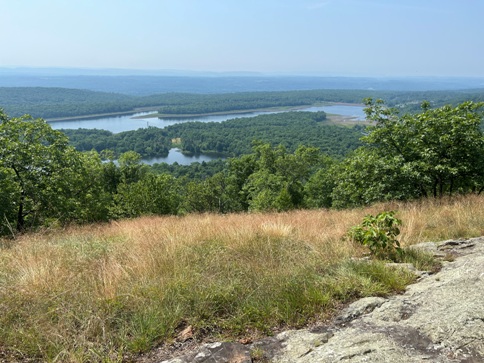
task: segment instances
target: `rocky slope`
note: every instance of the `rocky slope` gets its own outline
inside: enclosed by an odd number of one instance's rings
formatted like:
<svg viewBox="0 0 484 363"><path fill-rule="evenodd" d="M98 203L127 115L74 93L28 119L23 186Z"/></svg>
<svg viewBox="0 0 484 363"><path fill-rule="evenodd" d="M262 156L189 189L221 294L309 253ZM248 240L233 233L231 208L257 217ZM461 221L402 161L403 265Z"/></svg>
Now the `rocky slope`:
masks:
<svg viewBox="0 0 484 363"><path fill-rule="evenodd" d="M275 362L279 363L390 362L396 363L427 362L451 363L456 362L484 362L484 237L474 239L420 244L415 247L432 251L435 255L452 261L444 261L441 271L432 275L416 271L420 276L418 282L408 287L404 294L388 298L372 297L359 300L347 307L331 325L316 328L283 332L274 337L244 345L240 343L215 343L199 346L171 359L166 358L166 352L153 353L150 357L144 357L139 362L174 363L196 362L201 363L230 363ZM397 266L394 268L409 268Z"/></svg>

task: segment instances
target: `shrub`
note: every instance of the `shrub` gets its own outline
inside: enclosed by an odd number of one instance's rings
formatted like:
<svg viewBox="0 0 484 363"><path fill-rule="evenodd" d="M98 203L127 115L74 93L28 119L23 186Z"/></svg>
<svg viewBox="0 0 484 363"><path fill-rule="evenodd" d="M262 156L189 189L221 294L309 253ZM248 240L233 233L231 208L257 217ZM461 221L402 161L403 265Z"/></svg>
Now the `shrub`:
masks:
<svg viewBox="0 0 484 363"><path fill-rule="evenodd" d="M375 216L371 215L365 216L361 224L353 227L349 230L348 235L352 240L368 247L372 255L380 259L390 259L395 261L404 254L399 242L396 238L400 232L399 225L401 225L401 220L395 217L395 211L384 211Z"/></svg>

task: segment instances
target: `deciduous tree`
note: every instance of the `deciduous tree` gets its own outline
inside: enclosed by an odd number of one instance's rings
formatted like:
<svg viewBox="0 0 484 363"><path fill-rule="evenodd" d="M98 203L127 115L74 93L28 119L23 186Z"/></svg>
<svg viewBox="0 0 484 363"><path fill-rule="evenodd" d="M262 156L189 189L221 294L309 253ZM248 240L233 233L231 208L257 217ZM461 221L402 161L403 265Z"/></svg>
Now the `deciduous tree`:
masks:
<svg viewBox="0 0 484 363"><path fill-rule="evenodd" d="M10 191L8 209L15 208L16 216L15 224L17 231L24 231L27 222L34 223L41 215L52 214L59 210L60 204L68 191L69 186L65 177L67 169L75 168L77 161L74 156L75 152L68 144L68 138L60 132L53 130L43 119L34 119L28 116L16 118L9 118L0 110L0 168L4 177L9 186Z"/></svg>

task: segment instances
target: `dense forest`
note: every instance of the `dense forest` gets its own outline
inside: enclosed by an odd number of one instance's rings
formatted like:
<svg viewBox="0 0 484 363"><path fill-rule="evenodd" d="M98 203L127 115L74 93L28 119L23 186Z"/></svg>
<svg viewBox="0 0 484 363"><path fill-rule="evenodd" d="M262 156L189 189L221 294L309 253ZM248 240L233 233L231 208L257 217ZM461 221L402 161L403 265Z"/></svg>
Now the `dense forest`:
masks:
<svg viewBox="0 0 484 363"><path fill-rule="evenodd" d="M326 91L288 91L284 92L262 92L240 93L221 94L211 95L185 95L177 100L173 100L170 104L160 107L159 114L200 114L220 112L228 112L236 110L242 110L263 109L275 107L294 106L304 106L316 104L324 102L339 102L358 103L364 97L361 97L365 92L352 91L341 94L337 91L328 92Z"/></svg>
<svg viewBox="0 0 484 363"><path fill-rule="evenodd" d="M194 114L278 107L297 106L319 104L326 102L360 103L362 99L369 97L385 99L390 106L394 106L407 111L417 111L421 100L428 100L435 107L450 103L455 105L466 100L477 102L484 101L484 93L482 89L452 91L385 91L363 90L339 90L335 89L294 91L262 92L249 92L214 94L167 93L145 96L139 96L74 89L58 88L26 87L0 87L0 103L5 111L14 118L26 114L46 119L71 117L123 112L134 112L148 108L157 110L165 114Z"/></svg>
<svg viewBox="0 0 484 363"><path fill-rule="evenodd" d="M171 141L165 129L161 129L152 127L138 129L134 131L128 131L115 134L109 131L94 129L71 129L61 130L68 136L70 144L80 151L89 151L94 150L100 153L107 150L111 151L115 158L128 151L135 151L144 158L164 156L168 155L169 150L171 147Z"/></svg>
<svg viewBox="0 0 484 363"><path fill-rule="evenodd" d="M290 152L294 152L299 145L313 146L332 156L343 156L360 145L359 139L362 131L362 126L349 127L329 125L325 122L326 116L324 112L288 112L278 114L260 115L256 117L230 120L220 123L180 123L166 128L168 135L173 138L181 138L181 149L193 153L208 153L212 152L230 156L237 156L250 153L253 140L259 140L268 143L273 146L282 145Z"/></svg>
<svg viewBox="0 0 484 363"><path fill-rule="evenodd" d="M445 78L425 77L406 77L402 78L394 77L328 77L306 76L268 76L253 74L234 74L200 73L196 74L172 72L164 75L142 74L138 75L126 74L116 71L107 75L103 69L103 75L77 70L69 73L65 70L45 69L36 68L26 72L17 72L0 67L0 87L19 87L70 88L112 93L118 93L136 96L146 96L171 92L182 93L216 94L246 92L277 92L281 91L331 89L358 90L389 90L412 91L453 90L477 88L483 88L483 78L467 78L449 77Z"/></svg>
<svg viewBox="0 0 484 363"><path fill-rule="evenodd" d="M19 116L25 114L29 114L34 117L51 118L77 116L102 113L123 112L130 111L137 105L133 101L133 97L119 94L107 93L74 89L60 88L2 87L0 90L0 101L4 110L13 116Z"/></svg>
<svg viewBox="0 0 484 363"><path fill-rule="evenodd" d="M361 139L362 145L342 158L332 157L317 147L298 145L296 149L261 141L254 142L250 153L205 165L205 171L176 166L159 166L154 169L142 164L140 155L132 150L120 154L116 164L112 161L104 162L96 151L80 152L71 147L67 135L52 129L44 120L27 117L10 117L0 111L0 216L0 234L12 235L41 226L47 226L91 222L153 214L180 214L199 212L283 211L304 208L342 208L364 205L384 200L407 200L421 198L437 198L453 194L480 193L484 190L484 135L481 126L484 103L465 102L458 105L431 108L429 103L423 103L421 112L413 114L400 114L379 101L375 102L370 99L367 103L367 116L372 122Z"/></svg>

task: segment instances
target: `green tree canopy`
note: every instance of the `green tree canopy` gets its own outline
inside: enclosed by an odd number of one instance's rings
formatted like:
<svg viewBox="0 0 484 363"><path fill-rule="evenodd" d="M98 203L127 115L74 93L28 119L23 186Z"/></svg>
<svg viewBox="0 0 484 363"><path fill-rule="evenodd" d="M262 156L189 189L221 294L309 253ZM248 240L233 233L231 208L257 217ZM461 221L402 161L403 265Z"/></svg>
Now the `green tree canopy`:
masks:
<svg viewBox="0 0 484 363"><path fill-rule="evenodd" d="M458 193L482 192L484 185L484 137L481 127L483 103L464 102L455 107L447 106L431 109L426 101L422 105L422 112L417 114L407 114L400 116L396 110L385 107L384 102L367 99L366 117L375 124L368 128L368 134L362 139L366 144L343 162L336 179L335 188L333 192L334 204L339 207L370 203L378 200L405 199L431 196L436 197Z"/></svg>
<svg viewBox="0 0 484 363"><path fill-rule="evenodd" d="M103 203L103 192L99 185L99 178L95 168L100 168L101 160L94 155L82 155L69 145L67 137L59 131L53 130L43 119L34 119L29 116L10 118L0 109L0 183L2 187L0 191L0 211L2 234L7 230L22 232L28 227L42 224L50 219L62 222L77 220L90 220L92 215L100 215L91 209Z"/></svg>
<svg viewBox="0 0 484 363"><path fill-rule="evenodd" d="M10 206L14 205L16 212L16 231L22 231L25 227L26 219L29 215L33 221L37 213L43 210L53 211L68 187L64 178L64 170L70 168L76 163L71 157L73 153L73 149L69 147L67 137L60 132L54 130L43 120L25 116L17 118L9 118L0 110L0 167L3 171L3 175L8 178L13 192L10 196Z"/></svg>
<svg viewBox="0 0 484 363"><path fill-rule="evenodd" d="M456 107L446 106L431 110L427 102L422 103L422 112L414 115L405 115L400 117L391 109L384 109L381 102L374 102L367 100L367 117L376 123L370 130L370 134L362 139L370 146L378 148L380 156L384 154L390 157L400 157L403 162L403 171L407 178L424 195L441 196L445 193L464 192L482 187L484 175L484 165L482 156L484 152L484 136L481 128L482 110L484 103L463 102Z"/></svg>

